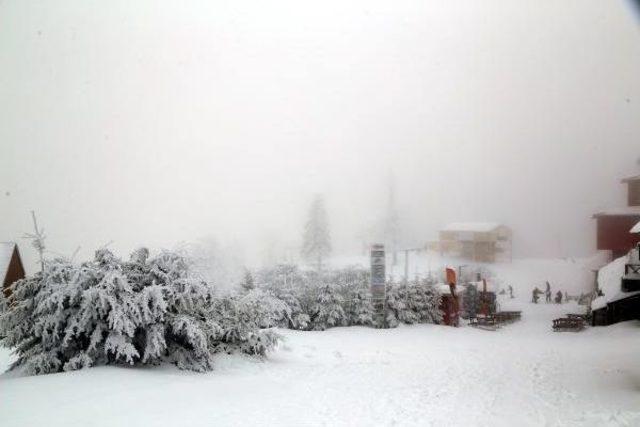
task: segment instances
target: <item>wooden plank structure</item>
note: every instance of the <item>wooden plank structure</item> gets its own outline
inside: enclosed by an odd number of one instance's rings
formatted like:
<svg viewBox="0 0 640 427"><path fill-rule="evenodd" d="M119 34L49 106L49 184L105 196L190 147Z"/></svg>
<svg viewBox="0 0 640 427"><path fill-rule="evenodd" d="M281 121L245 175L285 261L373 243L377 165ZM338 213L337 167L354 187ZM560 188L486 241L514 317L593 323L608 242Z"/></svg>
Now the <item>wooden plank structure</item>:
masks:
<svg viewBox="0 0 640 427"><path fill-rule="evenodd" d="M482 315L482 314L470 319L469 325L480 329L496 331L501 325L512 323L521 319L521 311L501 311L492 314Z"/></svg>
<svg viewBox="0 0 640 427"><path fill-rule="evenodd" d="M566 317L562 318L558 318L553 320L553 331L558 332L578 332L584 329L586 325L585 319L578 317Z"/></svg>
<svg viewBox="0 0 640 427"><path fill-rule="evenodd" d="M521 311L501 311L494 314L495 319L496 318L497 323L511 323L517 321L521 319Z"/></svg>

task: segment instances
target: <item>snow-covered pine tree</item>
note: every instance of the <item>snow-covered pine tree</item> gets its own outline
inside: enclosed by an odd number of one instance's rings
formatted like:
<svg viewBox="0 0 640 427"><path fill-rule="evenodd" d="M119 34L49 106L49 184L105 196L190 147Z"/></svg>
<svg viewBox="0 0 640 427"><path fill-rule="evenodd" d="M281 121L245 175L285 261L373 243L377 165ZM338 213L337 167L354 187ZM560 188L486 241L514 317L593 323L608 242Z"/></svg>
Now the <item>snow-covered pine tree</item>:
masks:
<svg viewBox="0 0 640 427"><path fill-rule="evenodd" d="M312 202L309 211L308 216L303 235L303 241L301 253L304 259L316 265L318 272L322 269L324 259L331 253L331 247L328 218L322 196L317 195Z"/></svg>
<svg viewBox="0 0 640 427"><path fill-rule="evenodd" d="M444 314L440 308L441 302L441 295L434 286L426 281L424 281L419 285L424 299L424 304L419 312L420 322L438 324L442 323Z"/></svg>
<svg viewBox="0 0 640 427"><path fill-rule="evenodd" d="M77 369L100 364L154 364L166 361L176 364L179 368L200 371L210 370L213 366L213 354L223 342L226 347L254 354L264 354L277 343L278 335L260 328L273 322L276 311L247 302L235 304L233 316L221 315L217 309L225 299L215 298L212 287L191 273L188 260L176 253L164 252L149 261L147 249L135 251L128 262L123 262L106 249L100 249L92 261L77 265L65 260L45 261L43 271L30 278L15 282L10 298L0 295L0 344L14 349L18 357L13 367L24 367L27 373L38 374ZM229 340L229 330L242 331Z"/></svg>
<svg viewBox="0 0 640 427"><path fill-rule="evenodd" d="M253 277L250 270L249 269L245 269L244 275L240 285L241 285L242 290L246 293L253 291L255 289L255 285Z"/></svg>
<svg viewBox="0 0 640 427"><path fill-rule="evenodd" d="M296 294L291 290L284 289L280 291L277 297L280 300L285 304L287 308L281 321L281 325L290 329L299 330L307 330L309 326L310 320L309 312L305 311Z"/></svg>
<svg viewBox="0 0 640 427"><path fill-rule="evenodd" d="M334 285L328 284L321 286L317 295L316 301L312 309L311 323L314 330L324 330L331 327L340 326L345 326L347 319L342 305L343 301Z"/></svg>
<svg viewBox="0 0 640 427"><path fill-rule="evenodd" d="M220 326L219 336L213 344L214 352L222 352L231 353L239 351L249 354L263 356L276 345L281 337L272 330L260 330L260 324L266 321L262 316L251 311L255 308L255 301L251 296L247 299L229 296L215 299L212 305L212 316L217 319Z"/></svg>
<svg viewBox="0 0 640 427"><path fill-rule="evenodd" d="M368 326L373 324L373 316L374 312L370 293L367 288L356 288L352 290L351 299L347 305L348 308L347 313L348 325L359 325Z"/></svg>
<svg viewBox="0 0 640 427"><path fill-rule="evenodd" d="M405 304L402 298L400 297L398 287L391 284L387 284L385 304L385 323L384 327L390 328L394 328L398 326L400 322L398 314L401 311L405 309Z"/></svg>

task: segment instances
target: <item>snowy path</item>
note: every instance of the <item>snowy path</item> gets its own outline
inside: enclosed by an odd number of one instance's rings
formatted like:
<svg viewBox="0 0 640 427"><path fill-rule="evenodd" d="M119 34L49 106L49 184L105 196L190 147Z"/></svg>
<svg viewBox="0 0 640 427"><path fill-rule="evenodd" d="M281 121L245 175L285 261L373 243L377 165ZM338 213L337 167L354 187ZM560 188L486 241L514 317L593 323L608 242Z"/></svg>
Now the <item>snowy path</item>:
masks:
<svg viewBox="0 0 640 427"><path fill-rule="evenodd" d="M154 369L133 369L104 367L78 372L35 377L14 378L10 375L0 376L0 425L7 427L44 425L85 426L149 425L160 426L281 425L289 426L319 425L548 426L625 426L640 425L640 339L640 323L628 323L606 328L594 328L578 334L550 332L550 319L567 311L567 306L524 304L525 318L496 332L423 325L387 330L361 328L340 328L322 332L283 332L288 341L265 362L231 356L221 357L216 372L204 375L181 372L169 367Z"/></svg>

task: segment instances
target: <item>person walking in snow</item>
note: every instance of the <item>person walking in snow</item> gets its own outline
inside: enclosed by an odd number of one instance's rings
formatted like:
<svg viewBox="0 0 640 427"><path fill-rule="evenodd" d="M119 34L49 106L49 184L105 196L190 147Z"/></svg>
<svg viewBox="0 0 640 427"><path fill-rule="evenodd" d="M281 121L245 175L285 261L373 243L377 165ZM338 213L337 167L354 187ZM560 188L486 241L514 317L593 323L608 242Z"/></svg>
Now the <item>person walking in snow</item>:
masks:
<svg viewBox="0 0 640 427"><path fill-rule="evenodd" d="M512 299L514 298L513 292L513 288L510 284L508 287L508 288L511 300Z"/></svg>
<svg viewBox="0 0 640 427"><path fill-rule="evenodd" d="M551 302L551 289L550 284L547 280L546 285L546 289L545 293L546 297L546 302L549 303Z"/></svg>
<svg viewBox="0 0 640 427"><path fill-rule="evenodd" d="M560 304L562 303L562 299L563 295L561 291L560 290L556 293L555 302L555 303Z"/></svg>
<svg viewBox="0 0 640 427"><path fill-rule="evenodd" d="M532 292L532 303L537 304L539 299L539 294L540 294L543 292L540 290L536 286Z"/></svg>

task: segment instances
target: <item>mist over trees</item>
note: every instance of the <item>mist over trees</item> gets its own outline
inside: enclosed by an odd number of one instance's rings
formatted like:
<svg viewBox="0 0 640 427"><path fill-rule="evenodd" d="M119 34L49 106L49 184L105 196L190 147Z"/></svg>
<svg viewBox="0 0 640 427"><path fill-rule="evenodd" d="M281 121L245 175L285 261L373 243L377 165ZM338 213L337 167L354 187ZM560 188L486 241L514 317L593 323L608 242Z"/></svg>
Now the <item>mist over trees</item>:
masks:
<svg viewBox="0 0 640 427"><path fill-rule="evenodd" d="M331 244L328 217L324 202L324 198L320 195L316 195L313 200L308 211L308 215L303 234L303 242L301 252L302 257L308 262L314 264L318 270L322 270L323 262L331 253Z"/></svg>

